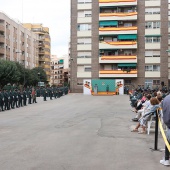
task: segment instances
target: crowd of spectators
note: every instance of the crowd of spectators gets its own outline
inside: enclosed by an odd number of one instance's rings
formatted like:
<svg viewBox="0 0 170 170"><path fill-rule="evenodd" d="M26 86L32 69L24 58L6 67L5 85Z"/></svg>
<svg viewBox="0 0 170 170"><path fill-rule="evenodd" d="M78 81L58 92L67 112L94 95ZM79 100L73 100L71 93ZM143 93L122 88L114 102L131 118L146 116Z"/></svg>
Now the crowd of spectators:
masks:
<svg viewBox="0 0 170 170"><path fill-rule="evenodd" d="M131 132L135 132L139 134L146 134L147 122L150 120L151 116L156 116L157 113L161 113L159 115L162 119L167 127L167 138L170 143L170 140L170 96L170 92L166 87L162 87L162 89L147 90L137 89L132 93L130 95L130 99L133 113L134 111L135 113L135 117L131 119L133 120L131 121L137 122L136 126L135 128L131 130ZM164 158L160 160L160 163L166 166L170 166L169 157L169 151L165 145L165 156ZM140 126L142 130L140 132L139 130Z"/></svg>

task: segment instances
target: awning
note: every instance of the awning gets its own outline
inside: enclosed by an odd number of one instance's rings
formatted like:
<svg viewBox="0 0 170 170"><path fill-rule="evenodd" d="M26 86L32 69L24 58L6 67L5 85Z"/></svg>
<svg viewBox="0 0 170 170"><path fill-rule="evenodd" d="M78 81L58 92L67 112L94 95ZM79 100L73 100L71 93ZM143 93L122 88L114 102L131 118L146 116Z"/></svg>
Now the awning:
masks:
<svg viewBox="0 0 170 170"><path fill-rule="evenodd" d="M61 59L60 61L59 59L59 64L63 64L63 59Z"/></svg>
<svg viewBox="0 0 170 170"><path fill-rule="evenodd" d="M123 35L118 35L118 39L121 40L136 40L137 39L137 35L135 34L126 34L128 35L121 34Z"/></svg>
<svg viewBox="0 0 170 170"><path fill-rule="evenodd" d="M135 63L122 63L118 64L118 67L136 67L138 65Z"/></svg>
<svg viewBox="0 0 170 170"><path fill-rule="evenodd" d="M161 37L161 35L145 35L145 37Z"/></svg>
<svg viewBox="0 0 170 170"><path fill-rule="evenodd" d="M118 25L118 21L100 21L99 24L99 26L117 26Z"/></svg>

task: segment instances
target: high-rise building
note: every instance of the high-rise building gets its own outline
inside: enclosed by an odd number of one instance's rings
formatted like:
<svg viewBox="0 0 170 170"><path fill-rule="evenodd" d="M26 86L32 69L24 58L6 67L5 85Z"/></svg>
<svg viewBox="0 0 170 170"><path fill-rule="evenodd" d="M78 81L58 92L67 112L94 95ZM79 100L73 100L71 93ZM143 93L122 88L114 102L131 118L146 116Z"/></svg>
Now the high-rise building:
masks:
<svg viewBox="0 0 170 170"><path fill-rule="evenodd" d="M170 57L168 51L170 43L169 39L170 29L170 0L71 0L71 39L70 52L71 80L70 84L72 92L83 92L83 79L123 79L125 84L131 87L136 87L139 85L152 88L155 86L169 85L170 81Z"/></svg>
<svg viewBox="0 0 170 170"><path fill-rule="evenodd" d="M24 23L24 27L32 31L38 35L38 62L37 67L42 67L46 73L47 75L47 81L50 82L50 64L51 48L51 41L49 32L49 28L47 27L43 27L43 25L42 24L38 24Z"/></svg>
<svg viewBox="0 0 170 170"><path fill-rule="evenodd" d="M23 27L23 25L17 21L15 21L2 12L0 12L0 59L2 59L12 61L16 61L24 65L25 68L30 68L28 69L34 68L37 64L37 59L38 55L37 50L37 44L38 36L34 33L31 31L30 31Z"/></svg>

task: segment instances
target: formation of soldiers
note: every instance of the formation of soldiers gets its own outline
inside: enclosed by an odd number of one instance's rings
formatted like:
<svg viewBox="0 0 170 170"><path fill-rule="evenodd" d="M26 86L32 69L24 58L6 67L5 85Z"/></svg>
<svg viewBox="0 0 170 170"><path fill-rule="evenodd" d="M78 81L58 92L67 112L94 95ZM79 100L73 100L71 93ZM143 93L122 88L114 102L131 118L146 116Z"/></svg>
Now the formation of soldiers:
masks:
<svg viewBox="0 0 170 170"><path fill-rule="evenodd" d="M39 97L43 97L43 100L46 101L47 101L48 96L49 97L51 101L54 98L59 98L64 95L67 95L68 93L68 87L63 87L59 88L53 87L45 88L40 87L36 88L32 88L21 90L16 89L14 90L1 90L0 88L0 111L3 111L17 108L25 106L27 106L27 104L37 103L36 98Z"/></svg>

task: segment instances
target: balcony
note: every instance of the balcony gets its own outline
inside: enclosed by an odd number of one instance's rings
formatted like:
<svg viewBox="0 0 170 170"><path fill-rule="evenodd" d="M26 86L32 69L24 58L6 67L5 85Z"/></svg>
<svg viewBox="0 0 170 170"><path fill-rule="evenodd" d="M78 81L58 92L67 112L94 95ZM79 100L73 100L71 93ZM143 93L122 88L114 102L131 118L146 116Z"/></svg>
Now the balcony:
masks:
<svg viewBox="0 0 170 170"><path fill-rule="evenodd" d="M0 42L3 43L5 42L5 36L4 35L0 35Z"/></svg>
<svg viewBox="0 0 170 170"><path fill-rule="evenodd" d="M45 57L39 57L39 61L45 61Z"/></svg>
<svg viewBox="0 0 170 170"><path fill-rule="evenodd" d="M126 5L130 6L137 5L137 0L99 0L99 5L100 7L105 6L126 6Z"/></svg>
<svg viewBox="0 0 170 170"><path fill-rule="evenodd" d="M45 54L45 50L39 50L39 54Z"/></svg>
<svg viewBox="0 0 170 170"><path fill-rule="evenodd" d="M99 30L99 35L106 35L121 34L137 34L137 31L138 27L134 26L132 27L100 27Z"/></svg>
<svg viewBox="0 0 170 170"><path fill-rule="evenodd" d="M99 63L137 63L137 56L130 56L124 55L126 56L101 56L99 59Z"/></svg>
<svg viewBox="0 0 170 170"><path fill-rule="evenodd" d="M125 78L130 77L128 78L133 77L137 77L137 70L130 70L130 72L129 72L126 70L103 70L99 71L99 77L102 78L122 78L127 77Z"/></svg>
<svg viewBox="0 0 170 170"><path fill-rule="evenodd" d="M104 42L100 42L99 45L99 49L137 49L137 41L120 41L108 42L102 41Z"/></svg>
<svg viewBox="0 0 170 170"><path fill-rule="evenodd" d="M5 52L5 51L4 47L1 47L0 45L0 54L4 54Z"/></svg>
<svg viewBox="0 0 170 170"><path fill-rule="evenodd" d="M45 47L44 43L40 43L39 42L38 47Z"/></svg>
<svg viewBox="0 0 170 170"><path fill-rule="evenodd" d="M0 24L0 31L3 31L4 33L5 29L4 24Z"/></svg>
<svg viewBox="0 0 170 170"><path fill-rule="evenodd" d="M39 67L45 68L43 67L45 67L45 64L43 64L39 63Z"/></svg>
<svg viewBox="0 0 170 170"><path fill-rule="evenodd" d="M135 12L123 12L119 13L118 12L114 13L100 13L99 17L99 21L106 20L120 20L118 21L123 20L137 20L137 14L139 13Z"/></svg>

